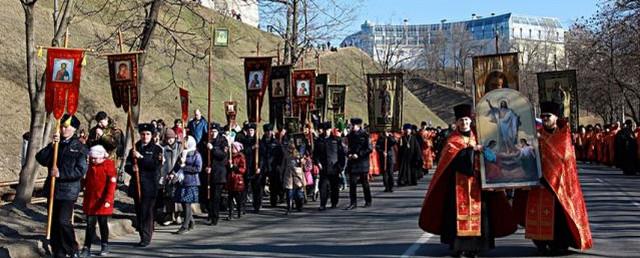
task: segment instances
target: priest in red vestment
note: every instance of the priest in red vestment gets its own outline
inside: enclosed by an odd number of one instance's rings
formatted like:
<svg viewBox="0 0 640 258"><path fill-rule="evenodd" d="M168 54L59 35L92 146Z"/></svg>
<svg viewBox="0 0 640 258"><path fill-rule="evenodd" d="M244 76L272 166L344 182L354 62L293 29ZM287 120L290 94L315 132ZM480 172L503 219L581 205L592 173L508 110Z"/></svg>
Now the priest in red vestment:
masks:
<svg viewBox="0 0 640 258"><path fill-rule="evenodd" d="M481 186L479 168L479 154L483 148L478 143L475 135L471 128L471 106L465 104L454 107L456 121L456 130L450 134L442 151L441 157L435 173L431 181L424 200L419 220L419 226L425 231L433 234L440 235L441 243L448 244L454 256L474 257L479 253L494 248L495 244L494 238L510 235L516 231L516 223L509 204L503 191L482 191Z"/></svg>
<svg viewBox="0 0 640 258"><path fill-rule="evenodd" d="M428 174L429 170L433 168L433 163L435 156L433 145L433 141L435 136L435 132L430 128L427 127L427 123L423 121L421 124L421 129L418 133L420 137L421 143L421 150L422 158L423 162L422 167L424 174Z"/></svg>
<svg viewBox="0 0 640 258"><path fill-rule="evenodd" d="M525 237L533 240L541 255L565 255L570 247L581 250L592 248L592 237L585 203L578 177L574 150L571 144L570 129L565 121L557 121L560 108L558 104L544 101L541 105L541 117L543 121L543 128L539 129L539 140L542 171L541 186L534 188L527 192L522 192L516 195L514 202L514 209L518 211L521 221L525 227Z"/></svg>

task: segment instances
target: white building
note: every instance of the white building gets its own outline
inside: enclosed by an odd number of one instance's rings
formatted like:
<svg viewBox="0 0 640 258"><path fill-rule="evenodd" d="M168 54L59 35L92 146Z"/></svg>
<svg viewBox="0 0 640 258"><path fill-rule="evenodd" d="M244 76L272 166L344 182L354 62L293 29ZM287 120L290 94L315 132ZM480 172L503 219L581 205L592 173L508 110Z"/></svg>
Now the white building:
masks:
<svg viewBox="0 0 640 258"><path fill-rule="evenodd" d="M470 45L474 45L476 50L475 55L492 54L496 53L496 36L497 34L501 52L521 52L520 58L521 63L528 62L527 50L534 48L539 49L542 44L546 50L544 60L552 63L555 57L564 58L564 37L565 31L557 18L524 16L508 13L481 18L475 15L471 20L455 22L449 22L445 20L437 24L411 25L406 22L400 25L376 25L366 21L361 27L360 31L345 38L342 43L343 46L354 46L360 48L378 62L383 62L388 56L388 51L394 51L392 63L397 61L402 68L420 68L426 66L422 53L442 34L446 38L443 52L447 54L453 51L452 38L458 37L462 30L470 35Z"/></svg>
<svg viewBox="0 0 640 258"><path fill-rule="evenodd" d="M209 8L214 9L224 14L234 18L240 17L240 20L244 23L254 27L258 27L259 21L259 6L257 0L196 0L203 6Z"/></svg>

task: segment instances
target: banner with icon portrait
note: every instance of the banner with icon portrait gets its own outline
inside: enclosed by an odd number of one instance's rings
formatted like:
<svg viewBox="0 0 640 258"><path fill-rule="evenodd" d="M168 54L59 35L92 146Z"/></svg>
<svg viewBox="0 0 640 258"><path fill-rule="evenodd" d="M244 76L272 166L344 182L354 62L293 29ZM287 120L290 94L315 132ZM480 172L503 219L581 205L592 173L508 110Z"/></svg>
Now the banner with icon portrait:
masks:
<svg viewBox="0 0 640 258"><path fill-rule="evenodd" d="M47 55L46 77L45 96L45 106L47 113L52 113L56 119L60 119L64 115L66 107L66 112L72 115L77 111L79 96L79 90L81 79L82 62L84 57L84 50L59 48L47 48Z"/></svg>
<svg viewBox="0 0 640 258"><path fill-rule="evenodd" d="M371 132L382 132L388 130L398 131L401 129L402 115L403 91L403 73L390 73L386 74L367 74L367 89L368 115Z"/></svg>
<svg viewBox="0 0 640 258"><path fill-rule="evenodd" d="M473 57L474 98L474 104L487 93L494 89L505 88L519 90L519 66L518 53L507 53L503 54L478 56Z"/></svg>
<svg viewBox="0 0 640 258"><path fill-rule="evenodd" d="M246 86L247 112L248 122L255 123L261 121L261 109L263 101L263 97L269 84L271 72L272 57L245 57L244 60L245 80Z"/></svg>
<svg viewBox="0 0 640 258"><path fill-rule="evenodd" d="M272 67L270 84L269 85L269 103L270 107L269 112L269 122L275 127L284 125L284 116L291 116L289 108L287 105L288 99L290 102L290 87L291 73L292 65L283 65L281 66L276 66Z"/></svg>
<svg viewBox="0 0 640 258"><path fill-rule="evenodd" d="M537 74L538 84L539 102L549 101L559 104L561 109L560 112L564 118L569 118L569 122L573 129L577 129L578 124L577 103L576 70L567 70L563 71L542 72Z"/></svg>
<svg viewBox="0 0 640 258"><path fill-rule="evenodd" d="M181 106L181 118L183 122L188 120L189 110L188 111L189 99L189 94L188 90L181 88L179 90L179 94Z"/></svg>
<svg viewBox="0 0 640 258"><path fill-rule="evenodd" d="M316 76L315 91L314 93L315 97L315 109L314 111L318 117L319 121L325 121L326 101L326 92L329 81L328 80L328 74L319 74Z"/></svg>
<svg viewBox="0 0 640 258"><path fill-rule="evenodd" d="M123 54L116 54L108 55L108 61L112 98L117 108L122 107L126 113L127 110L128 112L129 104L133 107L137 106L139 101L138 76L137 53L125 53Z"/></svg>
<svg viewBox="0 0 640 258"><path fill-rule="evenodd" d="M341 115L344 119L345 110L346 94L346 85L340 84L342 85L328 85L326 93L327 101L327 110L331 116L331 120L334 122L334 126L337 122L337 117Z"/></svg>

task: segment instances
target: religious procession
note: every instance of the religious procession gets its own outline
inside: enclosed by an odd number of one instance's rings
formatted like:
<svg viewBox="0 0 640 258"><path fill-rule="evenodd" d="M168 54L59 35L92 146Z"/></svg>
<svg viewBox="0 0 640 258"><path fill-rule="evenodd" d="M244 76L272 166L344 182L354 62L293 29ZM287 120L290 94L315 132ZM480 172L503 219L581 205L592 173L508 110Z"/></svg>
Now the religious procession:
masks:
<svg viewBox="0 0 640 258"><path fill-rule="evenodd" d="M377 24L367 19L358 32L335 44L323 28L338 29L356 10L349 1L201 1L82 1L56 0L50 5L27 0L6 5L11 11L24 10L24 16L5 15L10 24L25 24L26 50L11 52L27 62L5 65L25 68L1 97L7 100L8 138L21 138L0 149L0 257L535 257L634 257L640 254L637 181L640 170L640 129L635 72L599 69L622 60L637 68L637 62L618 55L603 63L606 47L600 37L615 37L608 42L622 42L613 25L637 30L637 3L605 0L595 5L592 19L573 21L567 30L559 18L495 13L430 24ZM53 38L33 33L46 13L54 26ZM600 30L613 30L617 33L600 35ZM603 82L602 74L614 77Z"/></svg>

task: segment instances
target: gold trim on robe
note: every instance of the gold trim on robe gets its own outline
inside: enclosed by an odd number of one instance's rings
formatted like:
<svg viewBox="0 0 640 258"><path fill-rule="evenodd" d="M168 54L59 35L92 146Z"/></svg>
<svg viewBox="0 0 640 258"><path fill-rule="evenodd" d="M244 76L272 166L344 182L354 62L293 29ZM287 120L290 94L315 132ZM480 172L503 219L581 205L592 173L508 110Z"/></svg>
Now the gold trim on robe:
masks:
<svg viewBox="0 0 640 258"><path fill-rule="evenodd" d="M531 190L528 195L527 204L525 232L525 238L536 240L554 240L554 222L555 210L554 212L555 205L554 201L555 201L554 195L545 188L542 187Z"/></svg>

